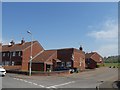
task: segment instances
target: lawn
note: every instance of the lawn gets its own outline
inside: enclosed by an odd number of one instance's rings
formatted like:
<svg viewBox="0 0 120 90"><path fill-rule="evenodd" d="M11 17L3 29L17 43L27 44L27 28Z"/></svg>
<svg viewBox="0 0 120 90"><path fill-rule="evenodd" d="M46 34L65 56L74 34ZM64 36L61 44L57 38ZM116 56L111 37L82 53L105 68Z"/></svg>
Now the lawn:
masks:
<svg viewBox="0 0 120 90"><path fill-rule="evenodd" d="M112 66L113 68L113 66L118 67L120 68L120 64L118 63L104 63L105 68L106 67L108 67Z"/></svg>

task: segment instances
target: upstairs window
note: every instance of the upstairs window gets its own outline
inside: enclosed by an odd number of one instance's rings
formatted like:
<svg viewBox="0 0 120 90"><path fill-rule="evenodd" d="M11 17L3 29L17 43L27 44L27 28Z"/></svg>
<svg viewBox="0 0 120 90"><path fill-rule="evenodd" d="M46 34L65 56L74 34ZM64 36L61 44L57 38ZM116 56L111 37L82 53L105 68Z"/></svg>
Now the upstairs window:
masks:
<svg viewBox="0 0 120 90"><path fill-rule="evenodd" d="M5 55L5 53L3 53L3 58Z"/></svg>
<svg viewBox="0 0 120 90"><path fill-rule="evenodd" d="M14 53L13 51L12 56L15 56L15 52Z"/></svg>
<svg viewBox="0 0 120 90"><path fill-rule="evenodd" d="M7 54L8 58L10 54L8 52Z"/></svg>
<svg viewBox="0 0 120 90"><path fill-rule="evenodd" d="M21 52L19 50L18 55L19 56L21 56Z"/></svg>

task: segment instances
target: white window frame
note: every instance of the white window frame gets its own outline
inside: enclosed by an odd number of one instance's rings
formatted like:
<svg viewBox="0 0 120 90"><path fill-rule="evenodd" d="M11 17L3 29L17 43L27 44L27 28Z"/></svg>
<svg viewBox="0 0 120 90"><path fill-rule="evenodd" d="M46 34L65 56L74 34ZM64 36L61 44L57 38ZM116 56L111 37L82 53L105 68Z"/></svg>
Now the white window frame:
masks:
<svg viewBox="0 0 120 90"><path fill-rule="evenodd" d="M21 56L21 52L19 50L18 56Z"/></svg>
<svg viewBox="0 0 120 90"><path fill-rule="evenodd" d="M65 67L65 62L61 62L61 67Z"/></svg>
<svg viewBox="0 0 120 90"><path fill-rule="evenodd" d="M14 52L13 51L12 56L15 56L16 52Z"/></svg>
<svg viewBox="0 0 120 90"><path fill-rule="evenodd" d="M8 58L10 55L10 53L7 53Z"/></svg>
<svg viewBox="0 0 120 90"><path fill-rule="evenodd" d="M66 62L66 67L71 67L72 66L72 62Z"/></svg>
<svg viewBox="0 0 120 90"><path fill-rule="evenodd" d="M14 60L13 62L12 60L12 66L16 65L15 64Z"/></svg>
<svg viewBox="0 0 120 90"><path fill-rule="evenodd" d="M3 57L4 57L6 53L3 53Z"/></svg>

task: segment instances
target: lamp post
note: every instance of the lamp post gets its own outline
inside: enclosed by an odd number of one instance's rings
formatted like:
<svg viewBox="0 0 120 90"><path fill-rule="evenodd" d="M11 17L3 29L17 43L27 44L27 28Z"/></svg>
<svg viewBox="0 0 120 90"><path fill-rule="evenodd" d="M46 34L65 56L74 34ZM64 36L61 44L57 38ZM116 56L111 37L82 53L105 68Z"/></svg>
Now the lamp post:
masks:
<svg viewBox="0 0 120 90"><path fill-rule="evenodd" d="M29 31L26 32L31 35L31 49L30 54L29 67L29 76L31 76L31 72L32 62L32 48L33 40L32 42L33 38L32 33Z"/></svg>

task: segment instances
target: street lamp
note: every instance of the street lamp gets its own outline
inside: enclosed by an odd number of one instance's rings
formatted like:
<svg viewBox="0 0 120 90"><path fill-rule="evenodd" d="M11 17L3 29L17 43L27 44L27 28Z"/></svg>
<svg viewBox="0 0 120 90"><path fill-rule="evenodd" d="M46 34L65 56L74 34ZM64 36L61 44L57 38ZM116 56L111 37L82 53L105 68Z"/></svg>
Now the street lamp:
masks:
<svg viewBox="0 0 120 90"><path fill-rule="evenodd" d="M31 72L32 62L32 48L33 40L32 42L33 38L32 33L29 31L26 32L31 35L31 51L29 63L29 76L31 76Z"/></svg>

